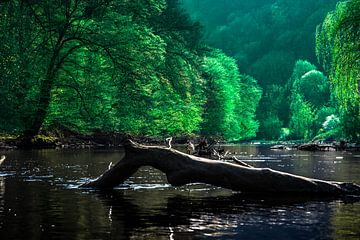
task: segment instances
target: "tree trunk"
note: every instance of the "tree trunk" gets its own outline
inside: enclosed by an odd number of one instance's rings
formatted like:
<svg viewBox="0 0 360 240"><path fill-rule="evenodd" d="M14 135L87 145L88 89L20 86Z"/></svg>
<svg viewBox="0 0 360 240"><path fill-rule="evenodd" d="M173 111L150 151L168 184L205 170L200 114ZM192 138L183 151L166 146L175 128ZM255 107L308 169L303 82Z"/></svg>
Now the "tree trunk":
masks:
<svg viewBox="0 0 360 240"><path fill-rule="evenodd" d="M151 166L165 173L169 183L175 186L181 186L190 183L196 182L209 184L225 188L248 193L271 193L321 195L360 194L360 186L352 183L346 183L325 181L303 177L266 168L254 168L243 165L230 163L202 158L186 154L175 150L162 147L144 146L128 140L125 144L125 157L96 180L83 184L82 187L101 188L112 188L122 183L137 171L141 166Z"/></svg>
<svg viewBox="0 0 360 240"><path fill-rule="evenodd" d="M55 78L55 76L51 76L51 78L44 80L41 86L38 103L37 102L36 109L34 115L26 129L20 138L21 144L20 142L20 146L24 146L24 147L33 145L32 144L32 139L38 134L45 119L47 114L51 99L51 92Z"/></svg>
<svg viewBox="0 0 360 240"><path fill-rule="evenodd" d="M47 71L45 77L41 82L39 94L39 99L36 104L33 118L30 121L26 129L21 137L21 145L26 146L32 146L32 139L38 134L45 119L47 115L48 110L51 100L51 92L53 88L54 83L56 79L56 75L61 66L62 65L58 63L58 59L60 55L60 52L63 39L63 33L60 33L55 47L54 47L51 58L47 67Z"/></svg>

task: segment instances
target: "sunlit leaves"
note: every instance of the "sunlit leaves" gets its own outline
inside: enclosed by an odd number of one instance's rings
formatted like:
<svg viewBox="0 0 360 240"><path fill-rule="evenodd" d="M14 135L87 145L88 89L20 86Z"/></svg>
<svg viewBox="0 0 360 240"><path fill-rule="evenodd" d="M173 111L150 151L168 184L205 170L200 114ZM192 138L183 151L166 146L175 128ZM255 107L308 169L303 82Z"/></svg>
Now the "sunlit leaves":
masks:
<svg viewBox="0 0 360 240"><path fill-rule="evenodd" d="M201 27L197 22L193 22L185 12L179 8L178 1L139 0L133 1L94 0L88 1L79 0L57 1L45 1L9 1L6 8L0 9L0 25L13 34L0 33L0 38L4 44L0 46L0 73L2 86L0 92L5 96L1 102L5 107L0 110L8 119L1 118L2 131L13 131L22 132L37 123L32 135L40 130L57 133L67 131L85 134L96 132L118 132L135 135L155 136L204 134L220 136L228 140L237 140L255 136L258 125L254 118L255 111L261 94L256 82L253 78L239 74L235 60L218 51L207 52L207 47L202 45ZM19 21L22 15L28 21ZM10 11L15 6L18 11ZM39 118L39 111L44 117Z"/></svg>
<svg viewBox="0 0 360 240"><path fill-rule="evenodd" d="M314 136L312 131L313 129L314 117L314 112L310 104L304 101L301 95L297 93L295 93L292 98L292 102L290 107L292 116L291 114L290 126L292 137L295 139L309 139Z"/></svg>
<svg viewBox="0 0 360 240"><path fill-rule="evenodd" d="M240 75L234 60L219 51L213 51L207 55L204 61L204 76L207 81L206 92L207 97L204 115L204 121L202 131L207 135L220 136L227 140L238 140L255 136L258 126L257 122L254 119L256 108L260 99L261 91L257 86L256 81L250 77Z"/></svg>
<svg viewBox="0 0 360 240"><path fill-rule="evenodd" d="M312 104L313 106L317 107L321 106L325 104L329 101L330 97L330 92L328 79L319 71L315 70L311 70L303 75L299 78L294 81L293 86L293 90L301 93L305 100Z"/></svg>
<svg viewBox="0 0 360 240"><path fill-rule="evenodd" d="M264 122L278 122L272 120L276 118L287 127L289 120L289 103L288 99L291 95L290 88L284 86L291 75L294 62L300 58L315 62L316 58L314 51L314 35L316 26L320 23L328 11L336 5L337 0L251 0L203 0L199 1L189 0L183 0L184 4L195 19L199 20L204 24L207 31L207 42L213 47L220 48L227 54L235 58L241 72L255 77L264 91L264 97L259 106L257 115L261 124L259 132L261 138L274 138L278 131L271 133L264 126L269 124ZM282 87L282 91L276 91L271 87L275 85ZM284 103L279 107L277 102Z"/></svg>
<svg viewBox="0 0 360 240"><path fill-rule="evenodd" d="M354 139L360 139L360 134L359 130L360 123L359 118L360 114L359 110L360 106L359 79L360 73L360 43L359 39L360 33L360 0L351 0L339 3L334 11L329 13L322 24L318 26L316 42L317 43L316 50L319 59L329 73L333 91L336 97L342 116L343 127L345 132ZM349 121L353 124L348 124Z"/></svg>
<svg viewBox="0 0 360 240"><path fill-rule="evenodd" d="M290 130L293 138L302 139L310 139L314 137L320 129L322 124L327 116L333 114L335 110L326 106L330 104L330 92L328 79L320 71L316 70L316 67L308 62L303 60L298 60L294 67L293 73L288 83L291 87L290 122Z"/></svg>
<svg viewBox="0 0 360 240"><path fill-rule="evenodd" d="M360 1L356 0L352 0L350 1L342 2L337 5L336 10L328 14L323 23L318 29L317 34L317 54L319 58L330 73L330 78L334 86L334 89L341 106L346 108L347 104L359 104L358 79L360 75L360 64L359 60L360 56L360 43L359 39L360 33Z"/></svg>

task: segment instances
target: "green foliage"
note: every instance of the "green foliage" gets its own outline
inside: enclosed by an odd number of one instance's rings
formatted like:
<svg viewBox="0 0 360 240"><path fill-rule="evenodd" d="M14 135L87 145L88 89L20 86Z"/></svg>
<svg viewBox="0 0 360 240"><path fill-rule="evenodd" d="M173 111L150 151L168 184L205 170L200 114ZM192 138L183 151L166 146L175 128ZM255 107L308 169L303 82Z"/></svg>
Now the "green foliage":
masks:
<svg viewBox="0 0 360 240"><path fill-rule="evenodd" d="M258 80L260 87L264 89L264 97L261 101L258 108L257 117L260 123L259 138L273 138L273 133L269 132L263 125L270 116L277 115L283 126L287 126L289 122L289 113L292 83L285 87L293 68L293 63L298 59L307 59L311 62L315 62L316 58L314 50L315 46L314 38L316 27L339 0L254 0L250 1L246 0L182 0L185 6L193 17L203 23L206 31L207 42L210 46L222 49L227 54L235 58L241 72L253 76ZM280 95L274 94L273 84L283 88ZM314 67L298 74L301 76L307 72L316 68ZM278 108L278 102L283 103ZM267 96L275 96L270 98Z"/></svg>
<svg viewBox="0 0 360 240"><path fill-rule="evenodd" d="M208 49L202 42L202 30L200 24L191 20L184 10L180 8L177 0L156 0L116 1L112 0L24 1L13 0L0 3L0 42L0 89L1 97L0 122L1 132L21 133L30 137L34 141L46 141L35 136L40 132L57 132L68 131L86 134L94 132L118 132L136 135L164 136L169 135L186 135L203 132L220 136L231 141L255 136L257 125L254 116L261 93L255 80L247 76L240 75L235 61L219 51ZM206 103L211 105L208 110Z"/></svg>
<svg viewBox="0 0 360 240"><path fill-rule="evenodd" d="M293 72L290 79L288 83L290 86L291 88L295 81L299 79L307 73L317 69L316 66L305 60L297 60L293 69Z"/></svg>
<svg viewBox="0 0 360 240"><path fill-rule="evenodd" d="M341 127L340 118L334 113L337 113L335 108L331 107L324 107L320 109L317 112L315 119L315 129L319 129L316 136L315 135L314 139L319 140L338 139L343 138L343 134L341 132Z"/></svg>
<svg viewBox="0 0 360 240"><path fill-rule="evenodd" d="M260 82L261 86L266 86L277 84L285 84L288 77L291 73L291 69L295 60L293 54L287 52L279 51L273 51L265 55L256 61L254 63L251 67L250 74L261 80Z"/></svg>
<svg viewBox="0 0 360 240"><path fill-rule="evenodd" d="M293 93L292 101L290 106L291 112L290 129L291 133L291 137L294 139L303 139L307 140L311 139L314 135L313 127L314 119L314 111L310 105L309 103L305 102L300 94L296 93L294 95Z"/></svg>
<svg viewBox="0 0 360 240"><path fill-rule="evenodd" d="M261 96L261 91L256 85L256 81L248 76L241 76L238 71L235 61L231 58L226 56L222 52L214 50L206 55L204 62L204 71L207 84L206 88L207 94L202 131L205 135L216 136L220 136L227 140L235 141L240 139L254 137L257 131L258 125L254 118L256 108Z"/></svg>
<svg viewBox="0 0 360 240"><path fill-rule="evenodd" d="M239 98L236 103L235 109L235 113L237 124L233 126L237 128L233 130L238 134L237 138L233 138L238 140L247 138L247 139L255 137L259 127L259 122L255 119L256 115L256 111L259 103L262 96L262 90L259 86L256 80L250 76L246 75L240 75L240 89Z"/></svg>
<svg viewBox="0 0 360 240"><path fill-rule="evenodd" d="M185 7L195 19L199 20L204 24L207 31L208 42L211 46L223 49L226 54L235 57L239 64L240 70L246 73L255 72L261 86L263 82L274 84L285 83L288 78L287 71L290 75L292 68L292 62L299 58L308 59L313 62L316 60L314 52L314 40L315 28L323 19L327 12L331 10L336 4L338 0L320 0L316 1L308 0L255 0L251 1L245 0L225 0L221 1L217 0L182 0ZM261 63L254 65L259 59L266 58L271 59L271 55L281 66L275 66L280 69L277 73L277 79L271 82L267 80L266 72L273 70L267 68L263 68ZM289 60L286 63L281 58ZM266 77L260 79L259 76ZM270 64L269 60L265 60Z"/></svg>
<svg viewBox="0 0 360 240"><path fill-rule="evenodd" d="M327 78L319 71L315 70L311 70L303 75L299 78L294 81L293 86L293 91L297 92L302 93L304 100L308 102L315 107L319 107L325 104L329 101L330 97L329 83Z"/></svg>
<svg viewBox="0 0 360 240"><path fill-rule="evenodd" d="M318 129L329 130L329 128L325 127L324 124L330 116L333 116L334 118L338 118L337 115L338 114L335 108L334 107L330 107L324 106L317 110L315 120L315 129Z"/></svg>
<svg viewBox="0 0 360 240"><path fill-rule="evenodd" d="M34 136L43 131L69 131L81 133L102 132L119 132L131 134L156 136L202 134L221 137L232 141L254 137L259 128L259 137L270 139L285 138L288 134L283 127L288 127L291 137L309 139L315 136L340 136L355 140L360 138L359 60L360 56L359 26L360 0L350 0L339 3L334 11L329 13L317 30L316 53L324 68L328 72L330 81L308 61L298 60L291 75L294 59L316 60L313 50L313 37L316 25L322 21L327 11L334 7L337 1L287 0L224 1L210 0L197 1L183 0L108 0L26 1L15 0L0 2L0 95L0 132ZM205 30L179 6L180 1L190 10L192 16L204 22ZM221 51L207 47L203 42L204 31L211 46L221 48L230 58ZM254 76L265 91L259 104L262 92L254 78L240 74L239 69L243 72Z"/></svg>
<svg viewBox="0 0 360 240"><path fill-rule="evenodd" d="M283 140L288 140L290 135L290 133L291 133L289 128L281 128L281 131L280 138L278 139Z"/></svg>
<svg viewBox="0 0 360 240"><path fill-rule="evenodd" d="M338 3L335 10L329 13L322 24L318 26L316 38L316 52L319 59L329 74L332 85L333 91L337 101L341 115L341 119L343 130L347 137L355 140L359 140L360 133L359 128L360 123L359 118L360 114L359 110L360 102L359 82L360 70L360 43L359 39L360 31L360 0L350 0Z"/></svg>
<svg viewBox="0 0 360 240"><path fill-rule="evenodd" d="M266 136L266 139L274 140L278 140L281 137L282 133L283 122L279 119L277 115L271 115L266 117L261 123L263 127L262 129L263 129L260 136Z"/></svg>
<svg viewBox="0 0 360 240"><path fill-rule="evenodd" d="M348 104L359 104L358 79L360 73L358 60L360 56L359 30L360 24L359 18L360 14L360 1L356 0L352 0L350 1L340 2L337 6L335 11L329 13L322 24L318 26L317 33L317 48L316 48L318 57L330 74L330 78L334 86L334 90L337 98L341 106L345 107Z"/></svg>
<svg viewBox="0 0 360 240"><path fill-rule="evenodd" d="M335 112L335 110L326 106L330 104L330 92L328 79L320 71L316 70L315 66L308 62L303 60L298 60L294 67L293 73L288 82L288 86L291 86L290 120L289 127L293 138L300 139L310 139L314 137L321 128L325 118Z"/></svg>
<svg viewBox="0 0 360 240"><path fill-rule="evenodd" d="M204 92L204 83L200 76L201 72L200 67L202 59L201 30L200 25L196 22L192 21L189 17L178 5L178 0L169 0L167 3L167 8L158 16L151 19L151 24L154 29L153 31L163 39L166 45L165 50L164 63L157 68L158 81L156 90L152 96L154 105L149 112L150 118L149 126L147 126L150 135L186 135L199 132L202 119L203 107L205 99Z"/></svg>
<svg viewBox="0 0 360 240"><path fill-rule="evenodd" d="M360 140L360 119L359 108L360 107L356 106L350 107L349 105L346 111L342 111L341 114L340 118L342 130L344 134L344 137L351 141L358 142L359 144Z"/></svg>
<svg viewBox="0 0 360 240"><path fill-rule="evenodd" d="M257 136L262 139L266 139L277 140L280 136L280 132L282 127L286 126L287 123L282 120L288 118L289 112L289 105L286 94L286 88L282 86L278 85L270 85L265 89L265 93L260 102L260 107L266 109L262 111L259 109L257 116L260 121L261 127Z"/></svg>

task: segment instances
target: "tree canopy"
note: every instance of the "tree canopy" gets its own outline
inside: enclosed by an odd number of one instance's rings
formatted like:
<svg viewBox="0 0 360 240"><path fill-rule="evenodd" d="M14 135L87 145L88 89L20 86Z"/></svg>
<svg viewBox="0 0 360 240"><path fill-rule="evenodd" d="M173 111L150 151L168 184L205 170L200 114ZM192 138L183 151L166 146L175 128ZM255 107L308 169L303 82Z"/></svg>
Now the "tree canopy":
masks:
<svg viewBox="0 0 360 240"><path fill-rule="evenodd" d="M360 43L359 39L360 33L360 0L351 0L338 3L335 10L329 13L322 24L318 26L316 40L316 52L319 59L328 73L333 87L333 91L342 117L342 125L346 135L358 140L360 139L360 78Z"/></svg>
<svg viewBox="0 0 360 240"><path fill-rule="evenodd" d="M99 0L31 1L14 0L0 2L0 95L0 132L21 135L24 142L28 142L39 133L51 134L72 133L78 134L115 133L154 137L204 135L231 141L254 138L273 139L288 138L311 139L320 135L359 140L360 136L359 89L359 18L360 0L338 1L287 0L225 1L209 0L200 1L180 0Z"/></svg>
<svg viewBox="0 0 360 240"><path fill-rule="evenodd" d="M0 2L0 39L3 44L0 46L1 106L0 115L1 131L20 134L28 141L40 132L59 132L68 131L85 134L96 132L115 132L146 136L186 135L195 134L215 135L231 141L254 136L258 125L253 117L261 94L255 80L240 74L234 60L217 50L208 48L202 41L202 29L199 23L191 19L176 0L152 1L147 0L131 1L98 0L90 1L77 0L55 1L15 1ZM223 117L219 119L210 117L207 107L212 98L216 99L214 109L225 107ZM252 98L243 98L249 94L253 94Z"/></svg>

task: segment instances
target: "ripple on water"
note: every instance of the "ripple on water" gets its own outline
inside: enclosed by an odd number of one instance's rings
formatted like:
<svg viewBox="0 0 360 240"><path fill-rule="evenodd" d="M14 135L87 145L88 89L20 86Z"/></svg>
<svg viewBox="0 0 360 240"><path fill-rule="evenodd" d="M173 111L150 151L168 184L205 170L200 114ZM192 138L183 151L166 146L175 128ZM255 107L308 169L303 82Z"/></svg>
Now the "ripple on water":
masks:
<svg viewBox="0 0 360 240"><path fill-rule="evenodd" d="M140 190L155 189L160 190L167 189L173 187L169 184L122 184L117 187L114 189L121 190Z"/></svg>
<svg viewBox="0 0 360 240"><path fill-rule="evenodd" d="M2 172L1 174L0 172L0 177L6 177L15 175L15 172Z"/></svg>

